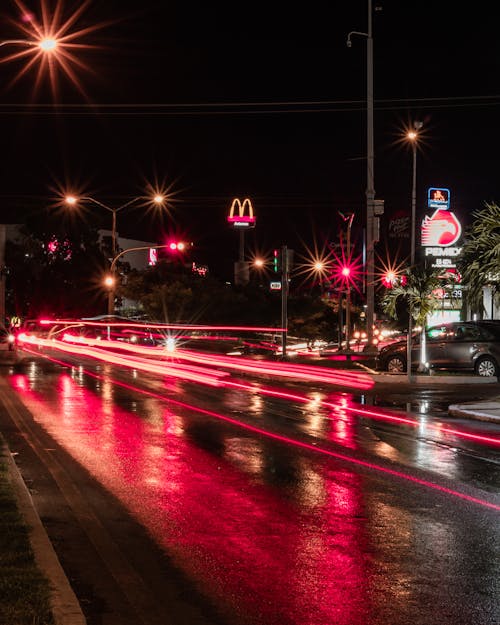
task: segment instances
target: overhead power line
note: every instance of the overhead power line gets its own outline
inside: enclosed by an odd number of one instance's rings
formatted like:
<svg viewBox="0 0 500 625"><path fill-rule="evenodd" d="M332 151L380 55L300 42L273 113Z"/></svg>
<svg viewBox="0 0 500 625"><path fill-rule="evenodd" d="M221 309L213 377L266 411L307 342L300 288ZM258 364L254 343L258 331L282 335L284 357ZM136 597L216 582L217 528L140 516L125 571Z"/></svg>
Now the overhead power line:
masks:
<svg viewBox="0 0 500 625"><path fill-rule="evenodd" d="M366 100L319 100L317 101L221 102L163 103L9 103L0 103L0 115L45 115L86 116L97 114L107 116L183 116L282 114L340 113L366 110ZM458 108L486 107L500 105L500 95L489 95L487 96L462 96L402 99L378 99L374 104L377 110L394 110Z"/></svg>

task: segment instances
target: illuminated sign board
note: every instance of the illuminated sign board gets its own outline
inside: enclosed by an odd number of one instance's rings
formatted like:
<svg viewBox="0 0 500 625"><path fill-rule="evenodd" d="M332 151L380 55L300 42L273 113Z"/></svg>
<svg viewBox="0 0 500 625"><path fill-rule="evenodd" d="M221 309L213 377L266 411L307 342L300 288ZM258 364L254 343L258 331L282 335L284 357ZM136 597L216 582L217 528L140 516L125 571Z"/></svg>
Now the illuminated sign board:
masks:
<svg viewBox="0 0 500 625"><path fill-rule="evenodd" d="M149 248L148 257L148 265L150 266L154 266L157 264L158 260L158 250L155 248Z"/></svg>
<svg viewBox="0 0 500 625"><path fill-rule="evenodd" d="M243 228L246 229L255 227L256 219L253 212L253 208L250 198L245 198L242 203L238 198L235 198L232 203L227 221L235 228L239 229ZM236 210L238 214L234 214ZM249 213L245 214L246 210Z"/></svg>
<svg viewBox="0 0 500 625"><path fill-rule="evenodd" d="M462 228L460 223L454 213L448 210L440 209L436 209L432 216L426 216L422 222L422 243L423 247L436 246L446 247L454 245L459 239L462 233Z"/></svg>
<svg viewBox="0 0 500 625"><path fill-rule="evenodd" d="M428 188L428 208L434 208L449 209L450 205L450 190L443 188Z"/></svg>
<svg viewBox="0 0 500 625"><path fill-rule="evenodd" d="M281 290L282 286L282 283L279 281L272 281L274 282L270 282L270 289L273 290Z"/></svg>
<svg viewBox="0 0 500 625"><path fill-rule="evenodd" d="M443 269L448 279L456 282L460 282L460 277L456 271L456 258L460 253L462 249L459 244L462 233L462 226L458 218L450 209L450 193L449 189L429 188L428 193L428 207L435 209L431 215L426 215L422 221L421 230L421 243L425 250L425 257L432 262L432 266Z"/></svg>

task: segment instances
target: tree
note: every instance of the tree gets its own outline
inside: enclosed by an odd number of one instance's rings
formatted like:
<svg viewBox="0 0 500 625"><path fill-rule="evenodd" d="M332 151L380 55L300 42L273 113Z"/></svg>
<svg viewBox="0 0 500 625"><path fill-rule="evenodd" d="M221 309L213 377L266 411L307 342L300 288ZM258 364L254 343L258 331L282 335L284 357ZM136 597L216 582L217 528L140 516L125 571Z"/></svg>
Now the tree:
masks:
<svg viewBox="0 0 500 625"><path fill-rule="evenodd" d="M388 288L381 301L381 305L385 313L394 318L398 318L398 303L403 302L406 306L412 318L418 326L422 327L419 370L422 370L426 359L425 344L425 329L428 316L437 310L441 304L441 299L436 296L436 290L442 288L442 282L440 278L440 271L433 268L417 267L405 272L405 278L396 282L392 288ZM411 357L408 353L408 367L411 367ZM409 336L409 346L411 338Z"/></svg>
<svg viewBox="0 0 500 625"><path fill-rule="evenodd" d="M472 312L477 312L482 315L483 311L483 288L490 285L495 293L499 293L500 277L500 207L494 203L486 203L485 208L472 212L474 220L471 226L466 230L466 238L457 266L461 276L461 282L464 288L465 298Z"/></svg>
<svg viewBox="0 0 500 625"><path fill-rule="evenodd" d="M19 234L15 240L6 242L6 259L8 271L6 298L6 306L9 314L22 317L53 316L89 316L105 310L105 294L101 284L107 261L100 248L96 229L83 225L73 225L65 223L61 220L40 215L38 219L33 218L19 229Z"/></svg>
<svg viewBox="0 0 500 625"><path fill-rule="evenodd" d="M119 288L119 294L137 303L138 307L134 312L143 313L153 320L175 323L183 322L197 323L278 327L281 325L281 295L257 283L240 286L226 284L209 275L203 277L193 273L189 267L170 262L161 262L143 271L132 271L127 276L127 282ZM320 339L329 340L335 335L335 316L331 306L322 301L319 295L300 294L289 296L288 309L289 332L310 340Z"/></svg>

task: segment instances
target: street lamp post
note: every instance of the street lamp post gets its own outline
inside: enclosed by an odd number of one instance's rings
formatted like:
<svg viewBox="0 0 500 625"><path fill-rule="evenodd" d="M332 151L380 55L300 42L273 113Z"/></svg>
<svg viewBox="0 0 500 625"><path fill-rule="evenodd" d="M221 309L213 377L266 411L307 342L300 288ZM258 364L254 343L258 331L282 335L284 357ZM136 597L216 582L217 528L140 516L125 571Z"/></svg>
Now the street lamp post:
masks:
<svg viewBox="0 0 500 625"><path fill-rule="evenodd" d="M410 254L410 266L413 268L415 264L415 258L416 218L416 191L417 169L417 155L418 131L423 127L423 122L419 121L414 121L412 130L407 133L407 137L412 143L412 182L411 205ZM407 377L409 382L412 382L411 363L412 331L413 321L412 316L413 308L410 302L409 311L408 331L407 340Z"/></svg>
<svg viewBox="0 0 500 625"><path fill-rule="evenodd" d="M144 196L139 196L132 199L118 207L113 208L94 198L88 196L78 197L71 195L65 196L65 201L69 206L74 206L79 202L89 202L101 207L112 213L112 227L111 231L112 245L112 259L117 255L117 218L116 216L119 211L136 203L139 201L144 201ZM156 196L153 201L160 205L163 201L163 197L159 196Z"/></svg>
<svg viewBox="0 0 500 625"><path fill-rule="evenodd" d="M102 202L90 196L77 197L72 195L66 195L65 202L71 206L75 206L79 201L92 203L105 209L112 213L112 250L110 272L110 279L107 285L109 287L108 298L108 315L114 314L114 303L116 287L116 261L122 254L118 254L117 235L117 227L116 229L117 220L116 216L119 211L140 201L148 200L162 206L166 198L162 195L158 194L151 198L140 196L133 198L127 202L115 208L110 207Z"/></svg>
<svg viewBox="0 0 500 625"><path fill-rule="evenodd" d="M351 35L365 36L367 40L367 83L366 87L367 109L367 175L366 198L366 260L365 264L366 282L366 316L368 347L372 348L373 342L374 300L374 275L375 271L374 262L374 228L375 224L374 213L375 198L374 179L374 139L373 116L374 109L373 80L373 61L372 0L367 0L368 7L367 24L367 32L352 31L348 34L347 43L348 47L352 46Z"/></svg>
<svg viewBox="0 0 500 625"><path fill-rule="evenodd" d="M34 40L12 39L0 41L0 47L13 45L14 46L21 46L30 48L35 47L39 47L42 54L54 52L57 47L57 39L46 38L38 40ZM3 324L5 320L5 243L6 230L5 225L0 225L0 324Z"/></svg>
<svg viewBox="0 0 500 625"><path fill-rule="evenodd" d="M407 137L412 143L412 153L413 157L412 162L412 166L413 170L412 175L411 215L411 231L410 235L411 239L410 244L410 264L412 267L415 263L415 248L416 226L416 191L417 169L417 155L418 131L423 127L423 122L419 121L414 121L413 126L414 130L412 130L407 133Z"/></svg>

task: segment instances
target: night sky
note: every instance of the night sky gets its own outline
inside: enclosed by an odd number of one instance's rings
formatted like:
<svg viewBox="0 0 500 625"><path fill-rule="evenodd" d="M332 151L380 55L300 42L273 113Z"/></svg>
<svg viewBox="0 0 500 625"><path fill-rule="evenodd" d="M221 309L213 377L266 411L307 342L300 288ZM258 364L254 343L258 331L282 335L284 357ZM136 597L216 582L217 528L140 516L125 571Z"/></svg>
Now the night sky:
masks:
<svg viewBox="0 0 500 625"><path fill-rule="evenodd" d="M46 75L36 86L36 65L16 80L29 57L0 63L2 145L0 177L0 213L4 222L18 222L52 204L58 189L78 190L114 208L145 192L146 183L164 185L172 195L171 211L158 222L139 209L119 212L118 229L123 236L156 240L165 231L193 241L198 262L207 262L216 272L230 276L238 253L238 238L225 221L233 197L251 197L257 217L257 228L247 235L248 249L266 252L283 243L300 251L335 239L339 226L339 211L354 212L353 233L359 238L365 217L366 157L366 38L355 35L351 49L345 45L348 32L367 30L367 0L309 2L297 8L286 2L225 2L98 0L91 2L45 2L50 14L59 3L63 22L81 6L85 8L67 32L84 31L70 42L82 46L66 49L79 61L70 65L75 82L60 74L57 94L51 90ZM492 3L374 2L375 196L386 201L384 228L393 216L410 212L412 163L410 148L398 142L406 125L416 119L424 121L425 141L418 155L417 202L419 217L424 214L427 187L450 188L452 208L466 223L472 211L483 207L485 201L500 201L499 161L500 49ZM17 27L22 11L14 0L2 2L2 40L27 38ZM40 22L42 3L34 0L24 6ZM93 216L109 227L110 214L95 207ZM0 56L4 59L22 48L3 45Z"/></svg>

